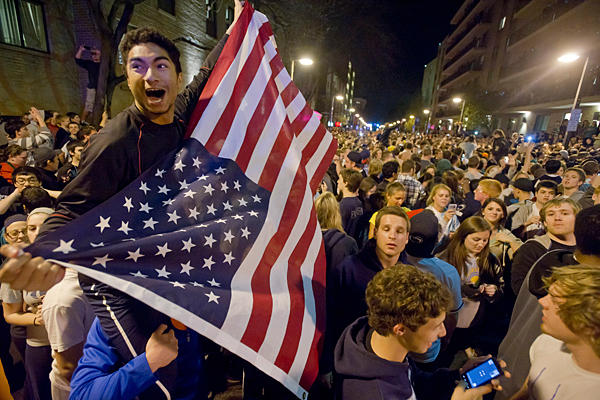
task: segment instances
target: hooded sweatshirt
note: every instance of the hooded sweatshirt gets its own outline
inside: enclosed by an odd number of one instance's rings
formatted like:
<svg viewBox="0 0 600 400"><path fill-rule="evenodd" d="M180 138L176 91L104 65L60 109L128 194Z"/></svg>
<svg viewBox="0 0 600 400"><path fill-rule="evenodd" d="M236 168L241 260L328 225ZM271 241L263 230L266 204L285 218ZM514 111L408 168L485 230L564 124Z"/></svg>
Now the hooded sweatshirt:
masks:
<svg viewBox="0 0 600 400"><path fill-rule="evenodd" d="M392 399L396 400L413 399L424 400L428 399L437 400L449 398L455 386L455 381L459 379L459 372L445 369L439 369L432 373L425 372L417 368L408 356L404 362L395 362L386 360L376 355L372 350L370 345L371 331L366 317L361 317L345 330L335 349L336 398L340 400L365 400Z"/></svg>

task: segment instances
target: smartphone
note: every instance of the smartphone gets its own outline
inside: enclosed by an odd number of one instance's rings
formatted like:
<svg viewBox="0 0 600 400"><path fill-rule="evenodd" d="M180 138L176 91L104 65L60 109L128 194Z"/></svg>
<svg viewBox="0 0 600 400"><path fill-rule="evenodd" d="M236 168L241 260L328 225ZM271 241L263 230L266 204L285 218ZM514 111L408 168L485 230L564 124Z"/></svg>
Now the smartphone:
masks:
<svg viewBox="0 0 600 400"><path fill-rule="evenodd" d="M447 210L450 211L456 211L457 209L457 204L449 204Z"/></svg>
<svg viewBox="0 0 600 400"><path fill-rule="evenodd" d="M504 158L504 162L507 163L508 163L509 159L506 155Z"/></svg>
<svg viewBox="0 0 600 400"><path fill-rule="evenodd" d="M474 388L479 387L488 383L493 379L500 377L502 374L502 370L495 358L491 358L467 371L460 376L466 383L468 388Z"/></svg>
<svg viewBox="0 0 600 400"><path fill-rule="evenodd" d="M91 47L86 45L85 45L82 47L86 50L90 51L91 49Z"/></svg>

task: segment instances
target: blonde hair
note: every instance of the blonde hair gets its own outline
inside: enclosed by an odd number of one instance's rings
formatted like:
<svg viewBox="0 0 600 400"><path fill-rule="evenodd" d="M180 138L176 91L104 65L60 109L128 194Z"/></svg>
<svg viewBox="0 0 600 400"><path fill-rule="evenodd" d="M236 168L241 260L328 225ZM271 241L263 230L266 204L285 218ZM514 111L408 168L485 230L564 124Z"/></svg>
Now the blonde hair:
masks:
<svg viewBox="0 0 600 400"><path fill-rule="evenodd" d="M452 191L449 186L441 183L436 185L432 188L432 189L427 199L426 204L428 206L432 204L434 196L441 190L445 190L448 191L449 195L451 196L453 192Z"/></svg>
<svg viewBox="0 0 600 400"><path fill-rule="evenodd" d="M368 175L370 176L374 176L374 175L378 176L382 172L383 162L379 159L372 159L369 164Z"/></svg>
<svg viewBox="0 0 600 400"><path fill-rule="evenodd" d="M551 277L542 279L548 289L552 284L559 290L554 294L563 301L558 304L558 315L568 328L573 332L583 336L584 340L590 344L596 356L600 357L600 267L582 264L570 266L554 268Z"/></svg>
<svg viewBox="0 0 600 400"><path fill-rule="evenodd" d="M482 179L478 184L481 188L483 192L487 194L490 197L495 198L499 197L502 192L502 187L499 181L492 179Z"/></svg>
<svg viewBox="0 0 600 400"><path fill-rule="evenodd" d="M317 214L317 218L322 230L335 229L344 232L342 225L342 221L338 203L332 192L325 192L318 197L315 202L315 206Z"/></svg>

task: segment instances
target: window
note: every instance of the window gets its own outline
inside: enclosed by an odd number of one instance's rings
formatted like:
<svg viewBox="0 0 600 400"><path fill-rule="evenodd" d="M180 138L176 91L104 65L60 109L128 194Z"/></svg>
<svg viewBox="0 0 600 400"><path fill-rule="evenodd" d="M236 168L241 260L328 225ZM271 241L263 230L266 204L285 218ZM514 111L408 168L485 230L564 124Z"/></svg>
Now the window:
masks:
<svg viewBox="0 0 600 400"><path fill-rule="evenodd" d="M48 48L43 5L33 0L0 0L0 42L11 45L47 52Z"/></svg>
<svg viewBox="0 0 600 400"><path fill-rule="evenodd" d="M213 37L217 37L217 27L216 14L217 8L216 10L217 5L215 0L205 0L206 8L206 33Z"/></svg>
<svg viewBox="0 0 600 400"><path fill-rule="evenodd" d="M506 16L502 17L500 21L498 30L501 31L505 26L506 20Z"/></svg>
<svg viewBox="0 0 600 400"><path fill-rule="evenodd" d="M175 15L175 0L158 0L157 5L158 8L172 15Z"/></svg>
<svg viewBox="0 0 600 400"><path fill-rule="evenodd" d="M229 6L229 7L226 8L225 12L225 16L226 26L229 27L232 23L234 19L234 8Z"/></svg>

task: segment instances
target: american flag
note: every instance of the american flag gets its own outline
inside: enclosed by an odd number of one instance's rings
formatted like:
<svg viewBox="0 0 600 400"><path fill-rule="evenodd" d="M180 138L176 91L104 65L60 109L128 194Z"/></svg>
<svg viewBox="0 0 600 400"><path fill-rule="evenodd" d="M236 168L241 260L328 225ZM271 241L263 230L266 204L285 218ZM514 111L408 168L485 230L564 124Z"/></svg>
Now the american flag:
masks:
<svg viewBox="0 0 600 400"><path fill-rule="evenodd" d="M313 207L313 196L337 148L337 143L325 129L291 80L278 54L270 26L265 16L255 10L247 3L207 83L194 112L183 148L170 154L112 198L27 249L34 254L59 261L93 278L117 288L186 325L240 356L280 382L300 398L304 398L317 373L319 351L324 325L325 260L321 233Z"/></svg>

